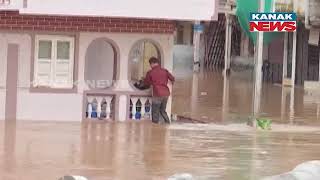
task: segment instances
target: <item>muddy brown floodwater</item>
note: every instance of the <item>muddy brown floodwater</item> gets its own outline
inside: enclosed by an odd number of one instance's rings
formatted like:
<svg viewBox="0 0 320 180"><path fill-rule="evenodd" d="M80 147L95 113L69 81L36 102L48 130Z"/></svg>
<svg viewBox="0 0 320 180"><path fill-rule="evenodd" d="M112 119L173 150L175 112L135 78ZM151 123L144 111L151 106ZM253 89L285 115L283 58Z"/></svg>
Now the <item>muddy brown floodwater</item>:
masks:
<svg viewBox="0 0 320 180"><path fill-rule="evenodd" d="M194 74L190 71L180 70L175 73L177 80L173 89L173 113L210 123L217 123L221 124L238 123L246 122L251 115L252 117L253 88L252 77L250 71L238 73L234 71L230 78L225 82L221 72L206 72L198 74ZM281 85L277 84L264 83L262 88L261 105L261 116L272 119L274 122L282 124L305 125L311 125L320 126L320 102L318 97L306 96L302 87L296 87L293 93L290 88L286 88L282 89Z"/></svg>
<svg viewBox="0 0 320 180"><path fill-rule="evenodd" d="M238 76L229 78L229 98L225 97L222 89L225 83L219 74L207 73L197 77L198 89L192 89L191 83L195 77L179 78L174 87L174 96L173 111L183 115L206 120L210 124L190 124L176 123L169 126L154 125L147 121L118 123L101 123L97 121L79 123L55 122L12 121L8 120L0 123L0 180L56 180L60 177L68 174L85 176L90 180L165 180L170 176L176 173L190 173L198 180L255 180L261 177L289 171L298 164L307 161L317 159L320 155L320 131L318 127L317 104L305 102L303 94L298 88L295 92L294 106L290 105L290 98L285 98L286 105L281 107L281 87L274 85L263 85L262 110L264 116L272 118L276 122L272 131L265 132L252 130L243 123L251 113L251 87L250 78Z"/></svg>
<svg viewBox="0 0 320 180"><path fill-rule="evenodd" d="M61 176L69 174L86 176L91 180L164 180L172 174L185 172L193 174L198 180L212 180L216 179L235 180L242 180L257 179L262 176L271 175L291 170L297 164L320 157L320 141L320 131L298 133L294 132L256 132L240 127L220 129L209 125L198 125L174 124L169 127L153 125L148 122L104 123L91 122L87 123L21 122L16 123L9 122L1 125L2 133L1 140L0 180L56 180Z"/></svg>

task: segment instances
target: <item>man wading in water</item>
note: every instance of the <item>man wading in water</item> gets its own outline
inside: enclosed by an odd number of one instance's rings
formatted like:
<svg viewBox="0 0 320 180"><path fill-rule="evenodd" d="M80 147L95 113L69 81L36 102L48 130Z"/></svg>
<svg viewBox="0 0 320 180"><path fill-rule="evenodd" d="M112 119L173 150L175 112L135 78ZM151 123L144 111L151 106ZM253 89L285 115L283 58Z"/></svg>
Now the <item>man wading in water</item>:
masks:
<svg viewBox="0 0 320 180"><path fill-rule="evenodd" d="M149 59L149 63L152 69L151 70L147 72L146 78L144 80L144 84L150 86L151 84L153 91L152 96L152 122L155 123L160 123L160 117L164 118L165 123L169 123L171 122L167 114L166 109L168 98L170 95L170 91L168 85L167 86L168 82L169 79L172 83L176 80L175 79L171 73L167 70L163 68L161 68L159 59L155 58L156 57L152 57Z"/></svg>

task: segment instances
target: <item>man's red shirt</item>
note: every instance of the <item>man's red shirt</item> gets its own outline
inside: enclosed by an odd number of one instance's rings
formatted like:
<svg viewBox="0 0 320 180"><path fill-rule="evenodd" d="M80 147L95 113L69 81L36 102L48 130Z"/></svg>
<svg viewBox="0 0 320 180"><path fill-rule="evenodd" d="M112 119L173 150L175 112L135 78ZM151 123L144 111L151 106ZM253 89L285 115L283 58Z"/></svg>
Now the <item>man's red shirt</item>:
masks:
<svg viewBox="0 0 320 180"><path fill-rule="evenodd" d="M170 96L170 91L168 85L167 86L169 80L172 82L176 81L175 80L174 76L167 70L163 68L159 67L161 66L160 65L153 67L149 72L148 70L146 77L144 81L145 84L150 85L153 87L153 96L158 97L166 97Z"/></svg>

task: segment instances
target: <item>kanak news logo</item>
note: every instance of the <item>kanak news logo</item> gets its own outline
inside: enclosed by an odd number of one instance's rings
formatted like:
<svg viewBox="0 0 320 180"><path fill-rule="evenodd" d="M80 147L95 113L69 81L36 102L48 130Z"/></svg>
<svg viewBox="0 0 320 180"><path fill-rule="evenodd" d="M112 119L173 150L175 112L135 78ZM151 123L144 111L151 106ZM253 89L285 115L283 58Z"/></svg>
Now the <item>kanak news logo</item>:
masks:
<svg viewBox="0 0 320 180"><path fill-rule="evenodd" d="M255 32L259 31L266 32L295 32L297 28L297 17L296 13L250 13L250 32Z"/></svg>

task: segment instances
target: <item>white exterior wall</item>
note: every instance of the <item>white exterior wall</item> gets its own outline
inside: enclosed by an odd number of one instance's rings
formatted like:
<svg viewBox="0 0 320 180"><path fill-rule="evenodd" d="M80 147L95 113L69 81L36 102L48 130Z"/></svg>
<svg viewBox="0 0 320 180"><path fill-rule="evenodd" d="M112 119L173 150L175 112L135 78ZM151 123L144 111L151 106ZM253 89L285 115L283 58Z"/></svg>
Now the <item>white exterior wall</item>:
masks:
<svg viewBox="0 0 320 180"><path fill-rule="evenodd" d="M79 43L80 43L79 50L79 81L82 82L84 81L85 59L86 50L92 41L98 38L105 38L109 39L115 43L119 50L120 55L120 59L118 63L120 66L120 72L119 77L117 82L113 88L116 91L133 91L133 88L130 86L128 78L129 76L128 72L129 64L129 53L134 44L138 41L144 39L149 39L154 41L160 46L162 54L164 65L165 68L172 72L173 66L173 51L174 39L173 35L169 35L149 34L142 34L120 33L81 33ZM169 98L167 106L167 111L170 116L171 114L171 98ZM84 83L80 83L84 86L78 88L81 91L90 89ZM120 109L126 110L126 108L123 103L120 103ZM125 96L121 97L121 101L125 103ZM121 121L125 117L120 117Z"/></svg>
<svg viewBox="0 0 320 180"><path fill-rule="evenodd" d="M163 53L161 57L164 57L164 66L170 71L172 71L172 62L173 56L172 52L173 46L173 35L146 34L117 33L81 33L79 43L80 43L79 50L79 81L82 82L84 81L85 61L86 50L92 41L99 38L105 38L113 41L118 48L120 52L120 61L116 64L120 65L120 71L119 80L116 84L114 90L119 91L134 91L129 84L128 78L129 76L128 72L129 64L129 53L134 44L138 41L144 39L149 39L154 41L158 43L162 47L160 47ZM84 83L82 88L81 86L81 91L89 89Z"/></svg>
<svg viewBox="0 0 320 180"><path fill-rule="evenodd" d="M17 102L17 120L34 120L57 121L81 121L82 119L83 91L88 89L84 83L78 87L78 93L76 94L37 93L29 91L30 85L31 49L31 36L27 34L8 34L0 33L0 106L0 119L4 119L5 105L6 66L6 59L7 43L14 43L19 44L18 89ZM161 47L163 53L162 56L164 59L164 66L170 71L172 71L173 47L173 35L145 34L106 33L81 33L79 41L79 75L78 80L84 82L85 56L87 48L92 41L97 38L107 38L113 40L120 50L120 62L117 63L120 65L120 72L119 83L116 84L114 90L119 91L133 91L128 80L128 55L131 48L136 41L143 39L150 39L158 43ZM171 97L168 103L168 113L171 114ZM125 111L127 107L121 107L119 108Z"/></svg>
<svg viewBox="0 0 320 180"><path fill-rule="evenodd" d="M6 78L7 60L7 47L5 46L6 42L3 34L0 34L0 120L3 120L5 116L5 105L6 93L5 89L6 83Z"/></svg>
<svg viewBox="0 0 320 180"><path fill-rule="evenodd" d="M18 87L17 96L17 119L22 120L58 120L77 121L81 120L82 104L82 94L54 94L34 93L30 93L29 89L31 80L30 78L31 56L31 36L27 34L8 34L0 33L0 37L2 37L2 40L0 44L0 69L1 73L0 86L4 88L0 89L0 119L4 119L5 105L5 92L4 90L6 82L6 63L7 55L6 55L8 43L14 43L19 45Z"/></svg>
<svg viewBox="0 0 320 180"><path fill-rule="evenodd" d="M5 116L5 98L6 98L4 89L0 89L0 120L4 120Z"/></svg>
<svg viewBox="0 0 320 180"><path fill-rule="evenodd" d="M20 9L20 13L35 14L64 15L79 15L98 16L121 17L150 18L189 20L212 20L212 16L217 12L217 0L163 0L159 1L143 0L134 0L136 1L128 0L66 0L27 0L27 7Z"/></svg>
<svg viewBox="0 0 320 180"><path fill-rule="evenodd" d="M51 94L41 93L29 93L28 91L22 92L20 89L18 97L17 120L30 120L61 121L82 121L82 97L81 93L75 94L57 94L49 93Z"/></svg>

